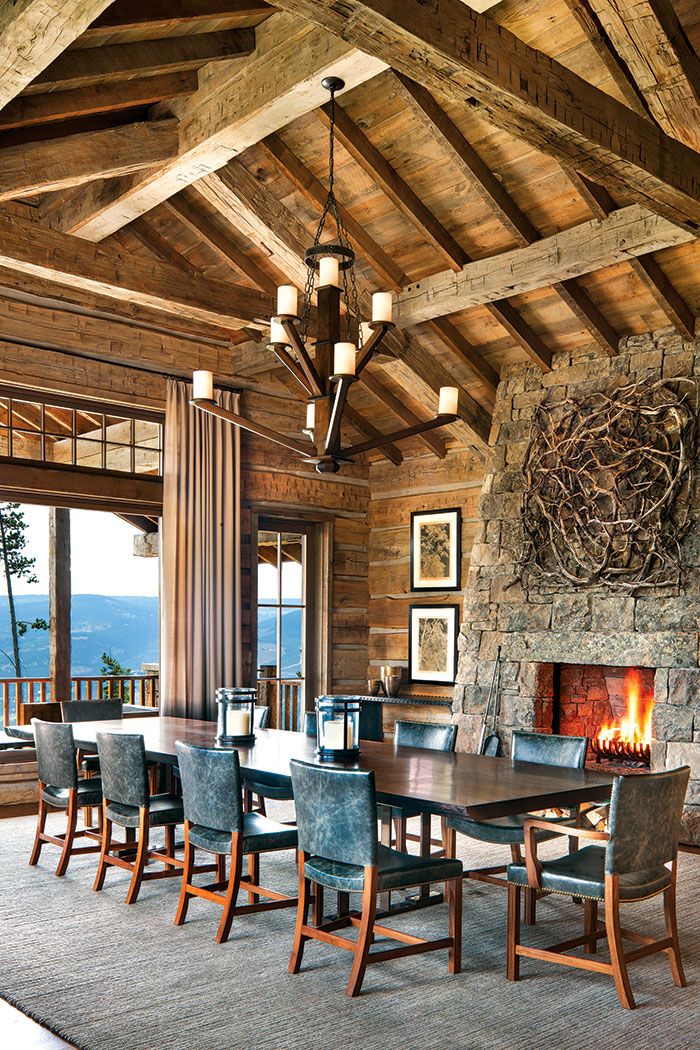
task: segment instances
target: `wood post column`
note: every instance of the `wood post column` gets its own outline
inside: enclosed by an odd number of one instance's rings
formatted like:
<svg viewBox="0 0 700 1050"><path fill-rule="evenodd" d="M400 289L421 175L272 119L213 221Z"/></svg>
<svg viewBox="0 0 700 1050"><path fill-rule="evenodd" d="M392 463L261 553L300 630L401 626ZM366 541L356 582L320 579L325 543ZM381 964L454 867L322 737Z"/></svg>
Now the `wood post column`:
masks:
<svg viewBox="0 0 700 1050"><path fill-rule="evenodd" d="M70 537L70 511L64 508L51 508L49 519L49 608L50 630L50 670L52 697L53 701L67 701L71 699L71 560Z"/></svg>

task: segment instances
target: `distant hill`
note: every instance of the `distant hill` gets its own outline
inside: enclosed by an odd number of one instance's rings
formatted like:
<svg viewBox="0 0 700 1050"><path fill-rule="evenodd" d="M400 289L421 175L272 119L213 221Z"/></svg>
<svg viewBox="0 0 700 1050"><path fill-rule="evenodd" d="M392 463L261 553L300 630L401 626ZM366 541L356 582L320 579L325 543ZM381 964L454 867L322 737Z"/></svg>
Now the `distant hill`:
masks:
<svg viewBox="0 0 700 1050"><path fill-rule="evenodd" d="M152 597L118 596L79 594L72 597L72 675L100 674L102 652L108 652L125 667L137 672L144 662L158 662L158 598ZM49 675L49 631L29 630L21 640L22 670L25 677ZM11 658L12 645L6 596L0 597L0 677L10 677L15 674ZM16 599L17 618L21 620L32 621L40 617L48 619L48 595L19 595Z"/></svg>

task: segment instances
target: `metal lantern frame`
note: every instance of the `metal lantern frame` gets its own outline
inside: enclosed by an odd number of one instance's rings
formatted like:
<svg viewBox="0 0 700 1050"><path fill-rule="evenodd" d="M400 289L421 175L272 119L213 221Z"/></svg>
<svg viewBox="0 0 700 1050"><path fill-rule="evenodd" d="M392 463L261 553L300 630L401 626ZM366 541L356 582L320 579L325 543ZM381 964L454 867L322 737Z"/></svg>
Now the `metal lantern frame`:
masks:
<svg viewBox="0 0 700 1050"><path fill-rule="evenodd" d="M322 696L316 699L317 729L317 743L316 754L318 758L325 761L348 762L355 762L360 755L359 736L359 725L361 702L355 697ZM329 747L327 727L328 723L338 724L342 720L342 733L339 739L344 743L343 747ZM351 746L347 746L348 739L352 741Z"/></svg>
<svg viewBox="0 0 700 1050"><path fill-rule="evenodd" d="M238 687L221 687L216 690L215 697L218 705L217 726L217 743L225 746L234 745L249 745L255 742L255 709L258 691L254 688ZM228 726L228 713L234 711L247 711L249 715L249 723L250 731L246 734L231 734L227 732Z"/></svg>

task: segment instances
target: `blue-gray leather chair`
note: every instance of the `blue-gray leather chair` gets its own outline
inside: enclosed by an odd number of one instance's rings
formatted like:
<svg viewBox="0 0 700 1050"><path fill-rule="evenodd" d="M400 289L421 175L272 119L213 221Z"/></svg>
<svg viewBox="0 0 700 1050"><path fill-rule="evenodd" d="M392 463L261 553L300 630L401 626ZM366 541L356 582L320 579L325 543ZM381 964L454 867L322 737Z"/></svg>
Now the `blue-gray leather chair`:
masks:
<svg viewBox="0 0 700 1050"><path fill-rule="evenodd" d="M175 857L175 827L184 821L182 799L172 794L151 794L143 736L139 734L113 733L96 733L103 789L103 837L98 869L94 885L96 892L103 888L107 866L115 866L130 871L132 876L126 899L127 905L137 901L141 883L150 879L177 876L181 870L183 862ZM136 855L133 862L122 856L126 844L112 840L113 824L124 827L127 843L133 843L137 831ZM165 836L165 849L150 849L150 830L153 826L163 828ZM165 871L143 871L147 860L158 860L164 864Z"/></svg>
<svg viewBox="0 0 700 1050"><path fill-rule="evenodd" d="M513 735L511 756L513 763L531 763L568 768L584 768L587 754L588 738L563 735L543 734L515 731ZM480 821L464 815L448 817L445 823L445 848L448 855L454 856L456 852L456 832L477 840L510 847L512 861L517 864L522 858L522 849L524 845L524 824L529 814L519 814ZM498 875L506 872L506 864L484 868L465 870L465 877L505 887L508 883ZM525 922L529 925L535 924L537 894L529 889L525 894ZM567 814L560 819L570 822L576 819Z"/></svg>
<svg viewBox="0 0 700 1050"><path fill-rule="evenodd" d="M78 808L92 805L100 805L103 799L100 779L82 779L78 777L77 756L72 727L61 723L32 720L38 767L38 793L39 797L38 816L35 838L29 864L33 866L38 862L44 842L48 842L62 847L56 871L57 876L64 876L72 855L98 852L99 845L74 847L75 837L87 837L99 840L101 835L89 826L76 831ZM65 834L51 836L45 830L48 807L67 811L67 826Z"/></svg>
<svg viewBox="0 0 700 1050"><path fill-rule="evenodd" d="M271 712L271 707L268 705L255 705L254 710L254 728L265 729L269 727Z"/></svg>
<svg viewBox="0 0 700 1050"><path fill-rule="evenodd" d="M76 723L88 721L123 719L123 707L121 699L107 699L105 700L82 700L61 702L61 715L63 723ZM97 754L86 754L78 748L78 765L80 770L88 776L100 775L99 758ZM88 808L85 813L85 819L87 823L92 823L92 813Z"/></svg>
<svg viewBox="0 0 700 1050"><path fill-rule="evenodd" d="M316 712L309 711L305 711L303 716L302 731L305 735L315 737L317 736L317 716Z"/></svg>
<svg viewBox="0 0 700 1050"><path fill-rule="evenodd" d="M237 750L211 749L189 745L178 741L176 745L183 794L185 825L185 852L181 891L175 921L176 926L184 924L190 898L203 897L221 904L223 911L215 939L218 944L227 941L234 915L295 905L296 899L261 887L259 883L259 854L297 848L297 832L295 827L278 823L257 812L243 812L242 786L239 758ZM192 882L196 848L216 856L218 880L214 886L198 887ZM249 905L236 906L240 887L248 892ZM248 855L248 880L241 880L242 861ZM226 857L230 857L230 872L226 881ZM270 899L265 903L259 903L260 896Z"/></svg>
<svg viewBox="0 0 700 1050"><path fill-rule="evenodd" d="M635 1008L626 963L655 952L667 951L673 980L679 988L686 985L679 945L676 917L676 865L682 812L690 771L686 766L663 773L616 777L612 791L608 833L534 818L525 821L525 860L507 866L509 889L507 975L510 980L519 980L519 957L527 956L612 974L621 1005L629 1010ZM520 897L523 887L585 899L583 937L566 942L566 951L582 946L587 955L595 954L598 938L607 937L611 961L607 963L564 954L563 945L534 950L520 943ZM645 900L660 894L664 895L665 937L656 939L620 928L620 905ZM551 860L541 861L537 855L537 842L543 834L548 837L565 836L591 845ZM642 947L625 954L623 939L641 943ZM605 926L599 926L597 915L599 903L605 906Z"/></svg>
<svg viewBox="0 0 700 1050"><path fill-rule="evenodd" d="M455 724L442 724L396 720L394 740L395 747L408 747L449 752L455 751L457 728ZM404 852L407 848L407 840L421 843L421 853L427 854L430 850L431 845L443 846L444 828L440 839L431 839L431 814L424 814L414 808L406 806L401 807L393 806L392 813L396 837L396 848ZM421 831L419 835L407 833L407 820L419 816L421 820Z"/></svg>
<svg viewBox="0 0 700 1050"><path fill-rule="evenodd" d="M359 927L358 941L346 943L353 954L353 965L346 991L349 996L359 995L367 964L417 953L449 948L449 972L459 974L461 967L461 904L462 866L457 859L427 858L406 854L379 844L377 838L377 804L373 771L327 767L292 759L290 765L297 814L299 895L294 943L289 965L290 973L299 973L305 943L311 938L338 946L338 938L331 932L345 925ZM420 886L433 882L445 882L449 909L449 937L431 941L411 937L404 947L369 953L374 935L377 896L379 892ZM309 926L307 922L311 883L345 894L362 894L361 910L317 926ZM382 926L377 929L383 936L407 942L407 935Z"/></svg>

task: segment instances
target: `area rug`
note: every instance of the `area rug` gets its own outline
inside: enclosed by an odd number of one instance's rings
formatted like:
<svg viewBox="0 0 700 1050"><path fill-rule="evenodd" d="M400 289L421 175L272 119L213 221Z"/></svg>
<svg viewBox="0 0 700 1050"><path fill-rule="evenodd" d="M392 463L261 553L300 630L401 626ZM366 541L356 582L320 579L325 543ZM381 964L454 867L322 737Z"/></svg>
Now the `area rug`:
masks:
<svg viewBox="0 0 700 1050"><path fill-rule="evenodd" d="M307 945L302 974L292 977L286 971L292 936L293 910L250 915L235 921L228 945L213 943L219 909L203 901L193 901L185 927L173 926L179 880L145 882L137 905L124 906L128 874L110 868L103 893L92 892L96 857L74 857L64 879L54 878L56 849L46 846L38 868L28 866L34 823L32 817L0 821L0 871L2 930L0 938L0 995L82 1050L424 1050L659 1050L700 1049L700 856L682 855L679 880L679 923L689 988L676 989L663 954L633 964L632 983L639 1009L628 1013L619 1007L611 978L524 959L520 983L511 985L504 978L506 895L499 888L465 882L463 974L450 977L445 952L397 960L368 969L361 998L350 1001L344 995L351 955L317 943ZM528 942L544 946L579 932L580 910L565 898L547 898L539 903L537 929L523 929ZM423 936L445 936L447 912L441 905L394 920L396 925ZM293 856L281 854L262 859L263 883L294 893ZM625 924L654 933L662 931L661 899L628 908ZM463 858L470 866L503 861L502 850L461 840Z"/></svg>

